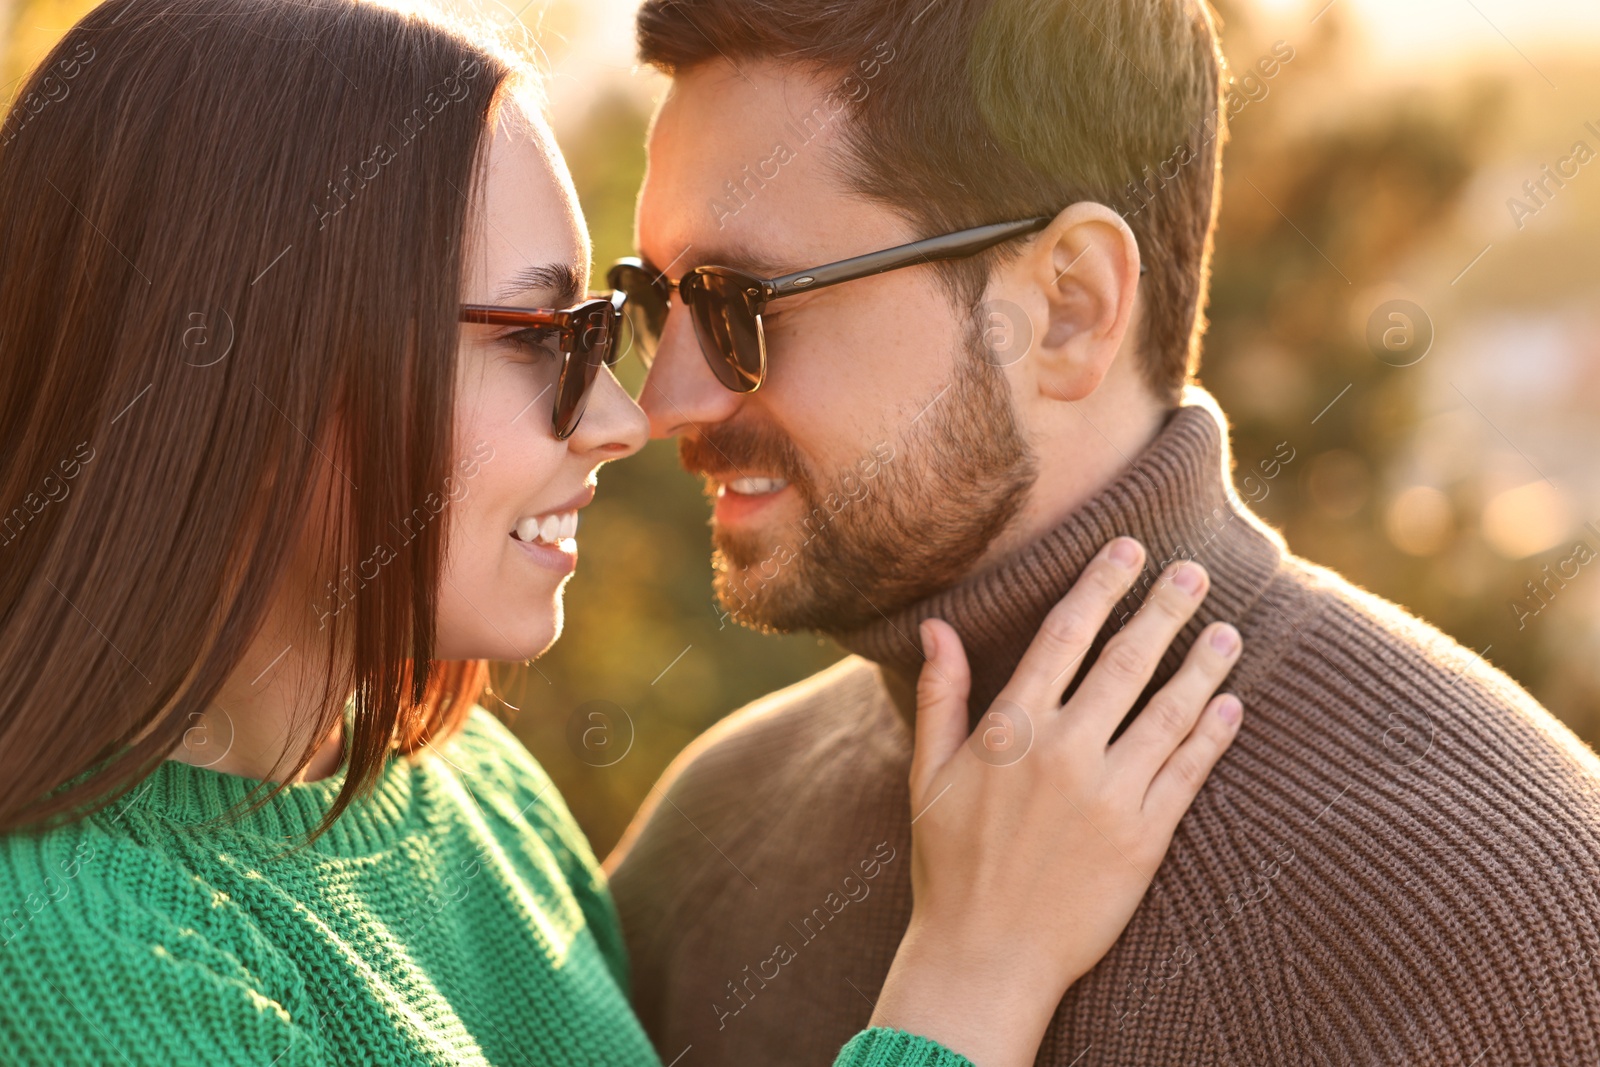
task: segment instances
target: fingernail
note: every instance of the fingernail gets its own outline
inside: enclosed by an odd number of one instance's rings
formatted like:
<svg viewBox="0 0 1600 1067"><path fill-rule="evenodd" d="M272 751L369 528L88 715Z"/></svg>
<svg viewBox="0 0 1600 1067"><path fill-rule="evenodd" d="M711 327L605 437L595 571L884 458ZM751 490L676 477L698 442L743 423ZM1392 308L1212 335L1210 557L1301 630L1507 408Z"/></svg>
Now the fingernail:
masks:
<svg viewBox="0 0 1600 1067"><path fill-rule="evenodd" d="M1233 695L1225 695L1218 704L1217 713L1222 720L1231 725L1237 724L1240 720L1242 713L1242 705Z"/></svg>
<svg viewBox="0 0 1600 1067"><path fill-rule="evenodd" d="M1198 567L1186 562L1180 564L1172 579L1179 588L1192 595L1198 593L1202 583L1201 571Z"/></svg>
<svg viewBox="0 0 1600 1067"><path fill-rule="evenodd" d="M1239 634L1231 625L1224 624L1213 631L1210 637L1210 643L1214 650L1223 655L1230 655L1239 647Z"/></svg>
<svg viewBox="0 0 1600 1067"><path fill-rule="evenodd" d="M1131 570L1139 561L1141 553L1139 544L1129 538L1118 538L1112 543L1109 553L1109 558L1120 567Z"/></svg>
<svg viewBox="0 0 1600 1067"><path fill-rule="evenodd" d="M919 630L922 648L925 659L930 660L934 659L935 642L928 623L925 619L919 626Z"/></svg>

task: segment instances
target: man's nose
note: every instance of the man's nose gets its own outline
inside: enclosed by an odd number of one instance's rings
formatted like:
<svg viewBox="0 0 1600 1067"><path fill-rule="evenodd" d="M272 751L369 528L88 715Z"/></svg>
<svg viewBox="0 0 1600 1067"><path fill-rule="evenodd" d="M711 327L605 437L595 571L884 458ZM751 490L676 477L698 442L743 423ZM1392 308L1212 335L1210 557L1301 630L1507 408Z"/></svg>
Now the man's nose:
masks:
<svg viewBox="0 0 1600 1067"><path fill-rule="evenodd" d="M735 413L743 401L742 395L726 388L715 377L703 353L691 319L681 305L675 303L668 314L655 356L639 397L639 403L648 417L652 438L666 438L679 435L698 425L724 422Z"/></svg>

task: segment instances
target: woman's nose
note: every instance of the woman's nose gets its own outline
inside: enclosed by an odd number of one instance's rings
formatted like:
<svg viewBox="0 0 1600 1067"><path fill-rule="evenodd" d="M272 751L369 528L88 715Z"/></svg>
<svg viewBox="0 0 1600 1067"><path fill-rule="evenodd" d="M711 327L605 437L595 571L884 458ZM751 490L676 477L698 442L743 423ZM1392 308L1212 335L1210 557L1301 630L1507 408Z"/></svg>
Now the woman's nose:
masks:
<svg viewBox="0 0 1600 1067"><path fill-rule="evenodd" d="M600 460L620 459L636 453L649 439L649 423L642 409L625 391L608 366L598 372L585 412L568 441L569 448L579 453L595 453Z"/></svg>

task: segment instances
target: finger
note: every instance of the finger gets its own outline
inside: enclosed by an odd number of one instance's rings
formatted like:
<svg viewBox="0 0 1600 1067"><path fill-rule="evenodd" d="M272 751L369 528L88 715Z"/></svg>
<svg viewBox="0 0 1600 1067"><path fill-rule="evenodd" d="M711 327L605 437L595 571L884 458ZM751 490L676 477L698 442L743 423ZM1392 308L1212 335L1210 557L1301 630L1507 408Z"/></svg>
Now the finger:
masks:
<svg viewBox="0 0 1600 1067"><path fill-rule="evenodd" d="M951 626L941 620L931 619L922 622L921 631L926 661L918 678L915 738L910 781L912 799L915 806L937 774L958 750L968 735L968 696L970 688L970 670L959 636Z"/></svg>
<svg viewBox="0 0 1600 1067"><path fill-rule="evenodd" d="M1217 623L1204 629L1192 646L1179 670L1151 699L1122 736L1112 746L1108 756L1118 777L1147 786L1175 749L1188 737L1201 713L1240 655L1242 644L1238 631L1228 623Z"/></svg>
<svg viewBox="0 0 1600 1067"><path fill-rule="evenodd" d="M1236 695L1223 694L1210 701L1189 736L1173 753L1159 770L1146 794L1142 810L1156 827L1170 834L1187 811L1224 752L1229 748L1238 735L1244 710Z"/></svg>
<svg viewBox="0 0 1600 1067"><path fill-rule="evenodd" d="M1183 560L1165 570L1135 617L1106 644L1067 706L1067 716L1104 744L1137 700L1177 633L1197 609L1208 588L1208 577L1200 563Z"/></svg>
<svg viewBox="0 0 1600 1067"><path fill-rule="evenodd" d="M1130 537L1118 537L1109 542L1089 563L1071 589L1047 615L1004 691L1006 697L1027 707L1059 706L1061 693L1075 677L1094 638L1116 604L1121 600L1141 570L1145 554L1142 545Z"/></svg>

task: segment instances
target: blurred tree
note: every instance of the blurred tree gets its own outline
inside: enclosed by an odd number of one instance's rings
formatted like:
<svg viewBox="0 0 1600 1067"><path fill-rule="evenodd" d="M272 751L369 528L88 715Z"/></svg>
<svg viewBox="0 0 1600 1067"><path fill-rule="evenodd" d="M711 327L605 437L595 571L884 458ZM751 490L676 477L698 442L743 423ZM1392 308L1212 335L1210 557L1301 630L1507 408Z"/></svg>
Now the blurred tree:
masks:
<svg viewBox="0 0 1600 1067"><path fill-rule="evenodd" d="M1385 92L1341 93L1352 66L1335 8L1319 20L1319 31L1302 42L1265 99L1242 112L1225 155L1225 186L1211 290L1210 327L1201 375L1233 419L1238 484L1251 475L1268 493L1255 509L1283 530L1293 550L1420 614L1521 681L1593 745L1600 726L1571 691L1557 692L1550 648L1522 637L1509 603L1544 562L1570 553L1570 542L1543 556L1513 563L1490 552L1475 520L1484 504L1475 478L1439 488L1404 485L1399 459L1417 431L1420 368L1386 363L1372 348L1365 332L1404 262L1448 226L1461 195L1491 147L1508 89L1498 81L1468 80L1427 92L1398 88ZM1225 41L1234 66L1242 71L1269 47L1252 32L1247 12L1230 1ZM1286 475L1268 482L1263 475L1281 441L1296 452Z"/></svg>

